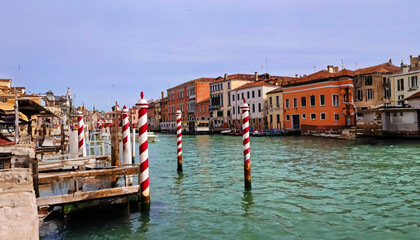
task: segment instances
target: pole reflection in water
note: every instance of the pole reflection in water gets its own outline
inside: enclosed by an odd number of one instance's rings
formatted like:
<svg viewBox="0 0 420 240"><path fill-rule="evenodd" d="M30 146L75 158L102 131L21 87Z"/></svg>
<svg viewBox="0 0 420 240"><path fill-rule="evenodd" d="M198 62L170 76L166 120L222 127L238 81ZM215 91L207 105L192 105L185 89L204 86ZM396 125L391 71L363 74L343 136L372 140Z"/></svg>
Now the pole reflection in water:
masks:
<svg viewBox="0 0 420 240"><path fill-rule="evenodd" d="M149 212L142 212L140 215L140 222L139 231L137 232L147 233L149 229L150 225L150 216ZM145 234L144 236L146 236Z"/></svg>
<svg viewBox="0 0 420 240"><path fill-rule="evenodd" d="M247 217L251 215L252 215L252 207L254 204L253 196L251 191L246 190L246 191L243 192L242 202L241 203L243 211L243 212L242 216Z"/></svg>

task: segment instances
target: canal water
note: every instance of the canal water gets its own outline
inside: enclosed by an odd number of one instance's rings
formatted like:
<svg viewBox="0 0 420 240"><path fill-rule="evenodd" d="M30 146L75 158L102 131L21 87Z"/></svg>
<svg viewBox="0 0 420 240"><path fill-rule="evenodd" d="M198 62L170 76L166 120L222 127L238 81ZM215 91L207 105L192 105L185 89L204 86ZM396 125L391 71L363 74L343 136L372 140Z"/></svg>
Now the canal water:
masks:
<svg viewBox="0 0 420 240"><path fill-rule="evenodd" d="M144 214L124 208L114 208L67 219L64 224L44 235L42 239L418 239L420 235L420 142L396 140L344 140L310 137L267 137L251 138L252 191L244 192L243 174L242 137L209 135L183 137L183 175L177 173L175 136L160 134L158 142L149 144L150 183L152 204L150 214Z"/></svg>

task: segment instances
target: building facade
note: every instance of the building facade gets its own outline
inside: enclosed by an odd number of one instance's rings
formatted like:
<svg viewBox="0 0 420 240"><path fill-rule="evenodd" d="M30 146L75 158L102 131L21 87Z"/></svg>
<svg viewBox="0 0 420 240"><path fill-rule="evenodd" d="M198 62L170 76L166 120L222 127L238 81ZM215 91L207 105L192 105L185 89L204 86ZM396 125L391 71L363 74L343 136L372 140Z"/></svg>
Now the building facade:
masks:
<svg viewBox="0 0 420 240"><path fill-rule="evenodd" d="M283 84L283 92L284 126L286 130L301 130L302 132L311 131L319 131L335 129L339 129L355 125L353 97L353 72L345 69L338 71L333 66L328 66L328 71L324 70L318 72L299 79L292 80Z"/></svg>
<svg viewBox="0 0 420 240"><path fill-rule="evenodd" d="M401 73L394 74L389 76L389 83L390 81L392 92L391 90L390 105L395 106L403 106L406 98L420 91L419 87L420 71L420 56L416 57L410 56L410 65L406 65L402 64L401 66L402 70Z"/></svg>
<svg viewBox="0 0 420 240"><path fill-rule="evenodd" d="M282 87L280 87L275 89L268 92L267 93L267 114L268 128L269 130L278 129L284 129L284 123L283 118L284 120L283 103L283 91Z"/></svg>
<svg viewBox="0 0 420 240"><path fill-rule="evenodd" d="M267 92L268 92L277 88L277 86L270 84L263 80L260 80L256 82L251 82L244 85L235 89L231 94L231 107L232 117L230 123L235 129L241 129L241 114L240 107L243 103L243 101L245 98L250 107L249 113L250 125L253 129L264 129L268 128L267 119L266 120L267 112L267 107L266 103L267 97Z"/></svg>

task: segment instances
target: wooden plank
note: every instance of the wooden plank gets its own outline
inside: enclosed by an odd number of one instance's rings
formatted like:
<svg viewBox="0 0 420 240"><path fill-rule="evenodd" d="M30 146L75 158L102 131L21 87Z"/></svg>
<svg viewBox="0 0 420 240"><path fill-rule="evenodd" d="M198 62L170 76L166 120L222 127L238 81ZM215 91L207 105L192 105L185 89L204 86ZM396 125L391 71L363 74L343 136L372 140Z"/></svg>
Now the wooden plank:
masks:
<svg viewBox="0 0 420 240"><path fill-rule="evenodd" d="M137 164L133 164L135 165L124 166L112 168L81 171L61 172L43 173L39 173L38 180L38 184L44 184L61 181L64 179L74 178L81 177L100 176L111 175L131 175L138 174L139 168Z"/></svg>
<svg viewBox="0 0 420 240"><path fill-rule="evenodd" d="M37 206L50 205L58 205L62 204L82 201L89 200L99 199L109 197L122 196L134 194L138 194L139 185L124 187L105 189L101 190L86 192L76 192L73 194L55 195L57 196L41 197L36 199L37 203Z"/></svg>
<svg viewBox="0 0 420 240"><path fill-rule="evenodd" d="M97 157L93 156L94 157L87 157L71 159L63 160L40 161L39 162L39 172L58 169L61 169L65 167L76 167L88 165L94 165L96 162L101 161L109 162L111 157L107 156L101 156Z"/></svg>

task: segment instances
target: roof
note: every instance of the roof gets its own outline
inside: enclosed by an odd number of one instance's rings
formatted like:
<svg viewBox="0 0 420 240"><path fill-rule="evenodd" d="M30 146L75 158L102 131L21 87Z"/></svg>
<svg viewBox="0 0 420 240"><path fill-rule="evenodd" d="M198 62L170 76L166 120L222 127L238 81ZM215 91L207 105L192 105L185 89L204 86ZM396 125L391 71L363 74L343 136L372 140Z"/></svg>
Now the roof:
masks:
<svg viewBox="0 0 420 240"><path fill-rule="evenodd" d="M15 141L11 141L6 137L1 134L0 135L0 146L10 145L14 145L15 143Z"/></svg>
<svg viewBox="0 0 420 240"><path fill-rule="evenodd" d="M267 93L267 94L281 92L283 91L283 87L278 87L280 88L277 88L268 92Z"/></svg>
<svg viewBox="0 0 420 240"><path fill-rule="evenodd" d="M401 72L401 68L394 65L391 63L388 62L369 67L359 69L354 72L354 75L359 75L375 73L379 72L386 73L396 73Z"/></svg>
<svg viewBox="0 0 420 240"><path fill-rule="evenodd" d="M217 79L213 78L207 78L201 77L203 78L200 78L188 81L171 88L167 89L167 91L168 91L172 89L181 87L195 83L204 82L213 82Z"/></svg>
<svg viewBox="0 0 420 240"><path fill-rule="evenodd" d="M253 87L262 86L269 86L273 87L275 85L265 82L267 81L256 81L258 82L253 82L247 83L241 86L234 89L232 90L237 90L249 88Z"/></svg>
<svg viewBox="0 0 420 240"><path fill-rule="evenodd" d="M326 70L322 70L307 76L302 77L298 78L291 78L291 80L283 82L283 87L290 86L298 85L315 82L327 80L333 78L341 77L346 76L352 77L355 73L353 71L346 69L344 69L338 72L332 73Z"/></svg>
<svg viewBox="0 0 420 240"><path fill-rule="evenodd" d="M210 102L210 98L207 98L199 102L196 103L198 104L203 104L207 102Z"/></svg>
<svg viewBox="0 0 420 240"><path fill-rule="evenodd" d="M6 82L13 80L11 79L0 79L1 82L5 82L8 81Z"/></svg>
<svg viewBox="0 0 420 240"><path fill-rule="evenodd" d="M418 91L418 92L404 99L407 99L405 100L411 99L415 99L420 98L420 91Z"/></svg>

